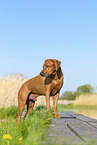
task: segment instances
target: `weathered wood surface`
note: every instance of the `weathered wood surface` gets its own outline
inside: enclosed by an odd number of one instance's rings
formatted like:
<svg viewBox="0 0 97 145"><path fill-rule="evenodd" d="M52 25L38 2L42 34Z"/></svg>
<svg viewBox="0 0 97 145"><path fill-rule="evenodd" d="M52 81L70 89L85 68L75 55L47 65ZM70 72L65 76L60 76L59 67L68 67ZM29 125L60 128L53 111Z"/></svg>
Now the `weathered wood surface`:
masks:
<svg viewBox="0 0 97 145"><path fill-rule="evenodd" d="M63 112L59 113L59 114L61 118L59 119L52 119L52 122L48 132L48 144L61 144L59 145L63 144L65 145L72 144L83 144L87 142L93 141L93 145L95 142L97 145L97 120L95 119L90 118L83 115L71 112Z"/></svg>

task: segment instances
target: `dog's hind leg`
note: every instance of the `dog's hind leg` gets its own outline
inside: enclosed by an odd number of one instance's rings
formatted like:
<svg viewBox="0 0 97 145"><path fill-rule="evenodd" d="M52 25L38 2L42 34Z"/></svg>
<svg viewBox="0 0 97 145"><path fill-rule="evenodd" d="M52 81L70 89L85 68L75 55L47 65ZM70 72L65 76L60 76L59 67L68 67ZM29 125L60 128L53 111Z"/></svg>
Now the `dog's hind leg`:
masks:
<svg viewBox="0 0 97 145"><path fill-rule="evenodd" d="M17 128L19 125L20 119L25 106L25 103L20 100L18 105L18 109L17 122Z"/></svg>
<svg viewBox="0 0 97 145"><path fill-rule="evenodd" d="M31 111L34 107L35 103L35 101L37 101L38 94L33 94L31 91L29 94L26 102L27 106L27 112L25 116L25 119L26 121Z"/></svg>
<svg viewBox="0 0 97 145"><path fill-rule="evenodd" d="M19 92L18 95L18 109L17 122L17 128L19 126L20 118L24 109L27 99L29 93L28 90L22 87Z"/></svg>
<svg viewBox="0 0 97 145"><path fill-rule="evenodd" d="M19 104L18 110L17 121L17 128L19 125L20 119L25 106L26 105L21 103L22 105Z"/></svg>
<svg viewBox="0 0 97 145"><path fill-rule="evenodd" d="M26 121L31 111L34 107L35 103L36 102L32 100L28 100L27 103L27 113L25 119Z"/></svg>

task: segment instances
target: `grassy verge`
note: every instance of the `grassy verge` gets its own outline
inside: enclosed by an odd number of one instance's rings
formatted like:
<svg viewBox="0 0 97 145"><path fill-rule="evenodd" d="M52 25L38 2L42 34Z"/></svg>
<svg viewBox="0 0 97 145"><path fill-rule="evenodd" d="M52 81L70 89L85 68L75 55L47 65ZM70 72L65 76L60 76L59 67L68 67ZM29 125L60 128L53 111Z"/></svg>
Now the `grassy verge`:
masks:
<svg viewBox="0 0 97 145"><path fill-rule="evenodd" d="M17 107L10 107L6 109L5 108L1 108L0 111L0 145L7 145L5 144L12 145L20 145L18 144L27 145L42 145L46 144L46 132L48 128L51 121L51 119L48 112L44 107L44 109L39 108L31 112L31 113L28 120L27 118L27 121L23 121L25 120L21 119L20 127L17 129L16 125L16 121Z"/></svg>
<svg viewBox="0 0 97 145"><path fill-rule="evenodd" d="M65 104L58 104L58 112L62 112L69 111L73 109L74 109L74 108L73 104L63 105Z"/></svg>
<svg viewBox="0 0 97 145"><path fill-rule="evenodd" d="M65 112L65 111L69 112L73 112L81 114L91 118L97 119L97 107L89 106L91 107L87 106L82 106L71 104L66 105L62 104L58 104L58 112Z"/></svg>
<svg viewBox="0 0 97 145"><path fill-rule="evenodd" d="M66 105L62 104L58 104L58 112L62 112L69 111L75 112L75 110L97 110L97 106L85 106L72 104L68 104Z"/></svg>

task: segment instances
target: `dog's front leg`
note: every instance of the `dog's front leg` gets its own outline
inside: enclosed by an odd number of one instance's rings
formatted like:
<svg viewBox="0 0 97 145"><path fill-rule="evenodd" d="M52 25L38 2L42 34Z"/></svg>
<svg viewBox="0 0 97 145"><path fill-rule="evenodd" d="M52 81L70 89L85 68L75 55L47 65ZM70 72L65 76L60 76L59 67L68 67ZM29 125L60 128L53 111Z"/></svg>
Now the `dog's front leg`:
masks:
<svg viewBox="0 0 97 145"><path fill-rule="evenodd" d="M57 113L57 104L59 96L59 93L57 93L57 94L53 96L53 100L54 110L54 114L55 118L60 118L60 117Z"/></svg>
<svg viewBox="0 0 97 145"><path fill-rule="evenodd" d="M50 103L50 91L49 87L46 87L45 98L46 96L46 106L49 111L49 113L53 118L52 112L51 114Z"/></svg>

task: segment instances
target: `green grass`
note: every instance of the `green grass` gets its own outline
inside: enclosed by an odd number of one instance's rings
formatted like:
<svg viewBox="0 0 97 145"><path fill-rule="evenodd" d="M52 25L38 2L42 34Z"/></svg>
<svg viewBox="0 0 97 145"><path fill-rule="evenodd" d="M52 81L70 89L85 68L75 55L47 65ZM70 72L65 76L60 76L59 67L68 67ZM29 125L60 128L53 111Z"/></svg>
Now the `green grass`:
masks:
<svg viewBox="0 0 97 145"><path fill-rule="evenodd" d="M97 109L97 105L96 107L90 106L84 106L76 105L76 106L72 104L68 104L66 105L62 104L58 104L58 112L72 111L74 111L76 109L82 110L83 109L95 109L93 110Z"/></svg>
<svg viewBox="0 0 97 145"><path fill-rule="evenodd" d="M18 113L18 108L14 106L10 107L6 108L8 109L2 108L0 108L0 114L1 112L0 116L0 119L8 117L16 118L16 114Z"/></svg>
<svg viewBox="0 0 97 145"><path fill-rule="evenodd" d="M31 113L27 121L25 121L22 119L21 119L19 128L16 127L16 121L17 107L10 107L6 109L5 108L1 108L0 111L0 145L8 145L6 144L13 145L20 145L18 144L27 145L42 145L46 144L46 133L48 128L51 121L51 118L48 112L45 108L41 108L41 107L31 112ZM3 139L3 136L7 134L9 135L13 138L10 140Z"/></svg>
<svg viewBox="0 0 97 145"><path fill-rule="evenodd" d="M74 108L73 104L63 105L65 104L58 104L58 112L62 112L69 111L73 109L74 109Z"/></svg>
<svg viewBox="0 0 97 145"><path fill-rule="evenodd" d="M0 108L0 145L43 145L47 144L47 132L49 128L49 126L51 122L51 118L46 108L42 106L41 106L37 108L33 111L31 113L27 121L24 121L23 118L21 119L19 128L17 128L16 120L16 116L18 111L17 107L11 106L13 107L5 108ZM72 104L66 105L60 105L59 103L58 107L58 111L61 112L67 111L71 109L74 109L74 106ZM13 138L9 140L6 139L3 139L4 135L6 135L7 134L9 135ZM95 145L95 142L87 142L81 145L90 145L94 144ZM53 145L54 144L53 142L49 145Z"/></svg>

